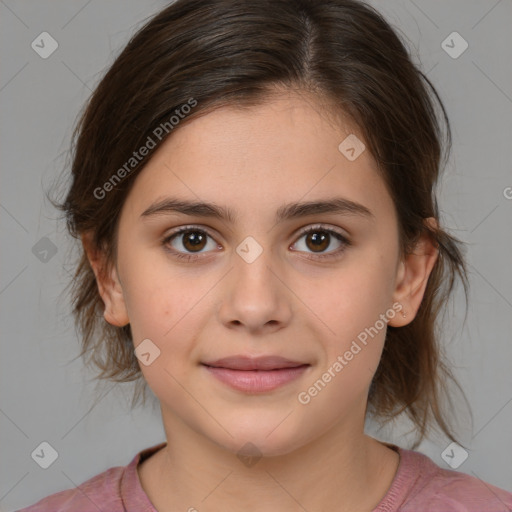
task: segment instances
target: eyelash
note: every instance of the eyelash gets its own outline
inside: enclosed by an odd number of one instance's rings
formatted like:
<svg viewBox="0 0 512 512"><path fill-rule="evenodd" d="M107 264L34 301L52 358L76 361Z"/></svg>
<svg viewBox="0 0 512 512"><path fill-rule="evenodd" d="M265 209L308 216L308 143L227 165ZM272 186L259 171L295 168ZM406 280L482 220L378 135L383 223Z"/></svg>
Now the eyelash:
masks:
<svg viewBox="0 0 512 512"><path fill-rule="evenodd" d="M300 231L297 240L310 233L315 232L323 232L333 236L343 244L340 248L332 252L322 254L320 253L313 256L304 256L308 259L315 260L322 260L328 258L335 258L340 256L352 243L343 235L339 232L330 228L326 228L321 225L315 225ZM167 245L172 239L179 236L181 234L187 232L195 231L203 233L213 239L214 237L206 230L197 226L190 225L192 226L185 226L167 236L162 240L162 244L167 252L178 259L188 261L194 261L201 257L200 253L196 254L184 253L171 249Z"/></svg>

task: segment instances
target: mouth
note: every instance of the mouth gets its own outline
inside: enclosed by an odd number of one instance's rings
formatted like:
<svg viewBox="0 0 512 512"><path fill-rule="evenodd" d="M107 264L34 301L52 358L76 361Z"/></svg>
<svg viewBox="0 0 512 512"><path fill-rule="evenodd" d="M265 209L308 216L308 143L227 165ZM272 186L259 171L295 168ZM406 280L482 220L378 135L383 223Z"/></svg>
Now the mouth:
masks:
<svg viewBox="0 0 512 512"><path fill-rule="evenodd" d="M267 356L255 358L247 356L235 356L200 364L218 380L234 389L248 393L261 393L271 391L291 382L304 374L311 365L308 363L304 363L276 356Z"/></svg>
<svg viewBox="0 0 512 512"><path fill-rule="evenodd" d="M303 366L309 364L289 359L279 356L264 356L254 357L243 355L237 355L202 363L207 366L215 368L223 368L233 370L251 371L256 370L266 371L271 370L278 370Z"/></svg>

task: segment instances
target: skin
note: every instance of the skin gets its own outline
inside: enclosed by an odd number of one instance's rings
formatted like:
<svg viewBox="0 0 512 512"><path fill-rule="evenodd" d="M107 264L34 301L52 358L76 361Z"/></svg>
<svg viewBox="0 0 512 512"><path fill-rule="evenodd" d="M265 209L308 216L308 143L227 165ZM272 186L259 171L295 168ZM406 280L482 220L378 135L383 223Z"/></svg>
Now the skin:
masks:
<svg viewBox="0 0 512 512"><path fill-rule="evenodd" d="M138 176L123 207L120 218L118 256L115 266L108 266L102 254L93 249L87 236L82 237L105 305L105 320L116 326L131 324L135 347L148 337L162 352L149 366L140 364L144 377L159 401L168 444L138 467L141 484L157 510L242 511L278 510L283 511L312 510L369 511L376 507L390 486L399 464L398 453L363 433L368 390L383 349L385 327L306 406L298 402L297 394L308 389L368 326L372 326L396 301L402 305L407 318L398 313L388 323L398 328L410 322L418 311L437 253L429 239L421 237L414 253L400 260L396 209L368 150L350 162L337 147L350 134L359 134L353 125L333 122L315 99L289 90L272 95L260 106L246 108L224 107L182 124L160 148ZM312 365L301 377L271 392L258 395L233 390L210 375L199 362L239 354L276 354ZM328 212L274 223L275 212L284 203L313 201L340 196L368 207L374 218ZM236 212L236 222L172 213L142 219L141 213L155 201L167 196L212 202ZM195 261L181 261L165 250L162 239L183 225L210 232ZM313 244L298 230L318 224L339 231L352 242L338 256L320 260ZM251 264L240 257L235 248L250 235L264 250ZM248 441L257 447L262 457L249 468L235 455ZM186 254L194 254L182 233L166 246ZM342 245L332 236L320 254L334 253Z"/></svg>

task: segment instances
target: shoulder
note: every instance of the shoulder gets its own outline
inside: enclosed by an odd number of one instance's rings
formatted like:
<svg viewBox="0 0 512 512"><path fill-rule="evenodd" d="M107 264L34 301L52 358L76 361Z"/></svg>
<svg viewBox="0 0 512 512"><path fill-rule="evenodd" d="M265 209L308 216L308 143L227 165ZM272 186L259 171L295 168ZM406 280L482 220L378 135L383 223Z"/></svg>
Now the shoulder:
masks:
<svg viewBox="0 0 512 512"><path fill-rule="evenodd" d="M140 462L162 448L167 443L161 443L145 449L136 454L128 465L112 467L80 484L74 488L61 491L46 497L28 507L18 510L20 512L122 512L136 510L137 512L148 511L155 511L141 486L137 471L137 467Z"/></svg>
<svg viewBox="0 0 512 512"><path fill-rule="evenodd" d="M403 487L403 500L398 510L405 512L423 510L436 511L467 512L501 512L512 510L512 493L494 486L476 477L461 472L440 468L426 455L410 450L399 449L403 464L399 470Z"/></svg>
<svg viewBox="0 0 512 512"><path fill-rule="evenodd" d="M70 511L93 512L98 512L98 510L108 510L111 512L124 511L120 493L120 483L124 472L126 468L120 466L113 467L89 479L75 488L64 490L51 495L44 498L29 507L21 509L17 512L66 512Z"/></svg>

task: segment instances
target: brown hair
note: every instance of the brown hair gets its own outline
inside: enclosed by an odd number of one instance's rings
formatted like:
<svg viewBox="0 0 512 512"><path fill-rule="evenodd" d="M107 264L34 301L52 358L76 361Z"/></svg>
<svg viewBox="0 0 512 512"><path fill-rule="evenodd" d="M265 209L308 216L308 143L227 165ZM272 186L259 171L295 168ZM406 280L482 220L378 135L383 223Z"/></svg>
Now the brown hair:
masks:
<svg viewBox="0 0 512 512"><path fill-rule="evenodd" d="M275 86L306 91L331 102L359 128L369 151L376 161L397 209L402 256L409 252L420 235L426 232L439 248L439 256L428 281L423 300L415 319L401 329L388 326L384 350L370 389L367 406L373 417L388 420L405 411L418 428L420 440L434 422L451 440L455 439L442 411L447 382L454 378L443 362L437 329L438 317L450 297L457 274L462 280L467 301L467 275L459 241L441 228L435 190L443 160L443 140L447 158L451 144L450 126L444 106L430 81L412 61L401 38L371 6L352 0L178 0L153 17L134 35L95 89L74 131L72 149L72 184L63 203L53 203L65 213L69 232L76 238L89 231L96 247L104 251L111 265L116 260L116 235L120 211L137 174L170 133L197 116L225 105L252 105L265 101ZM80 332L83 355L100 369L99 378L123 382L138 380L132 407L146 390L134 349L129 325L119 328L106 323L102 316L104 305L98 291L94 273L83 250L71 284L73 311ZM149 138L156 144L141 161L130 160L140 147L147 146ZM424 224L426 217L435 217L440 225L436 228Z"/></svg>

